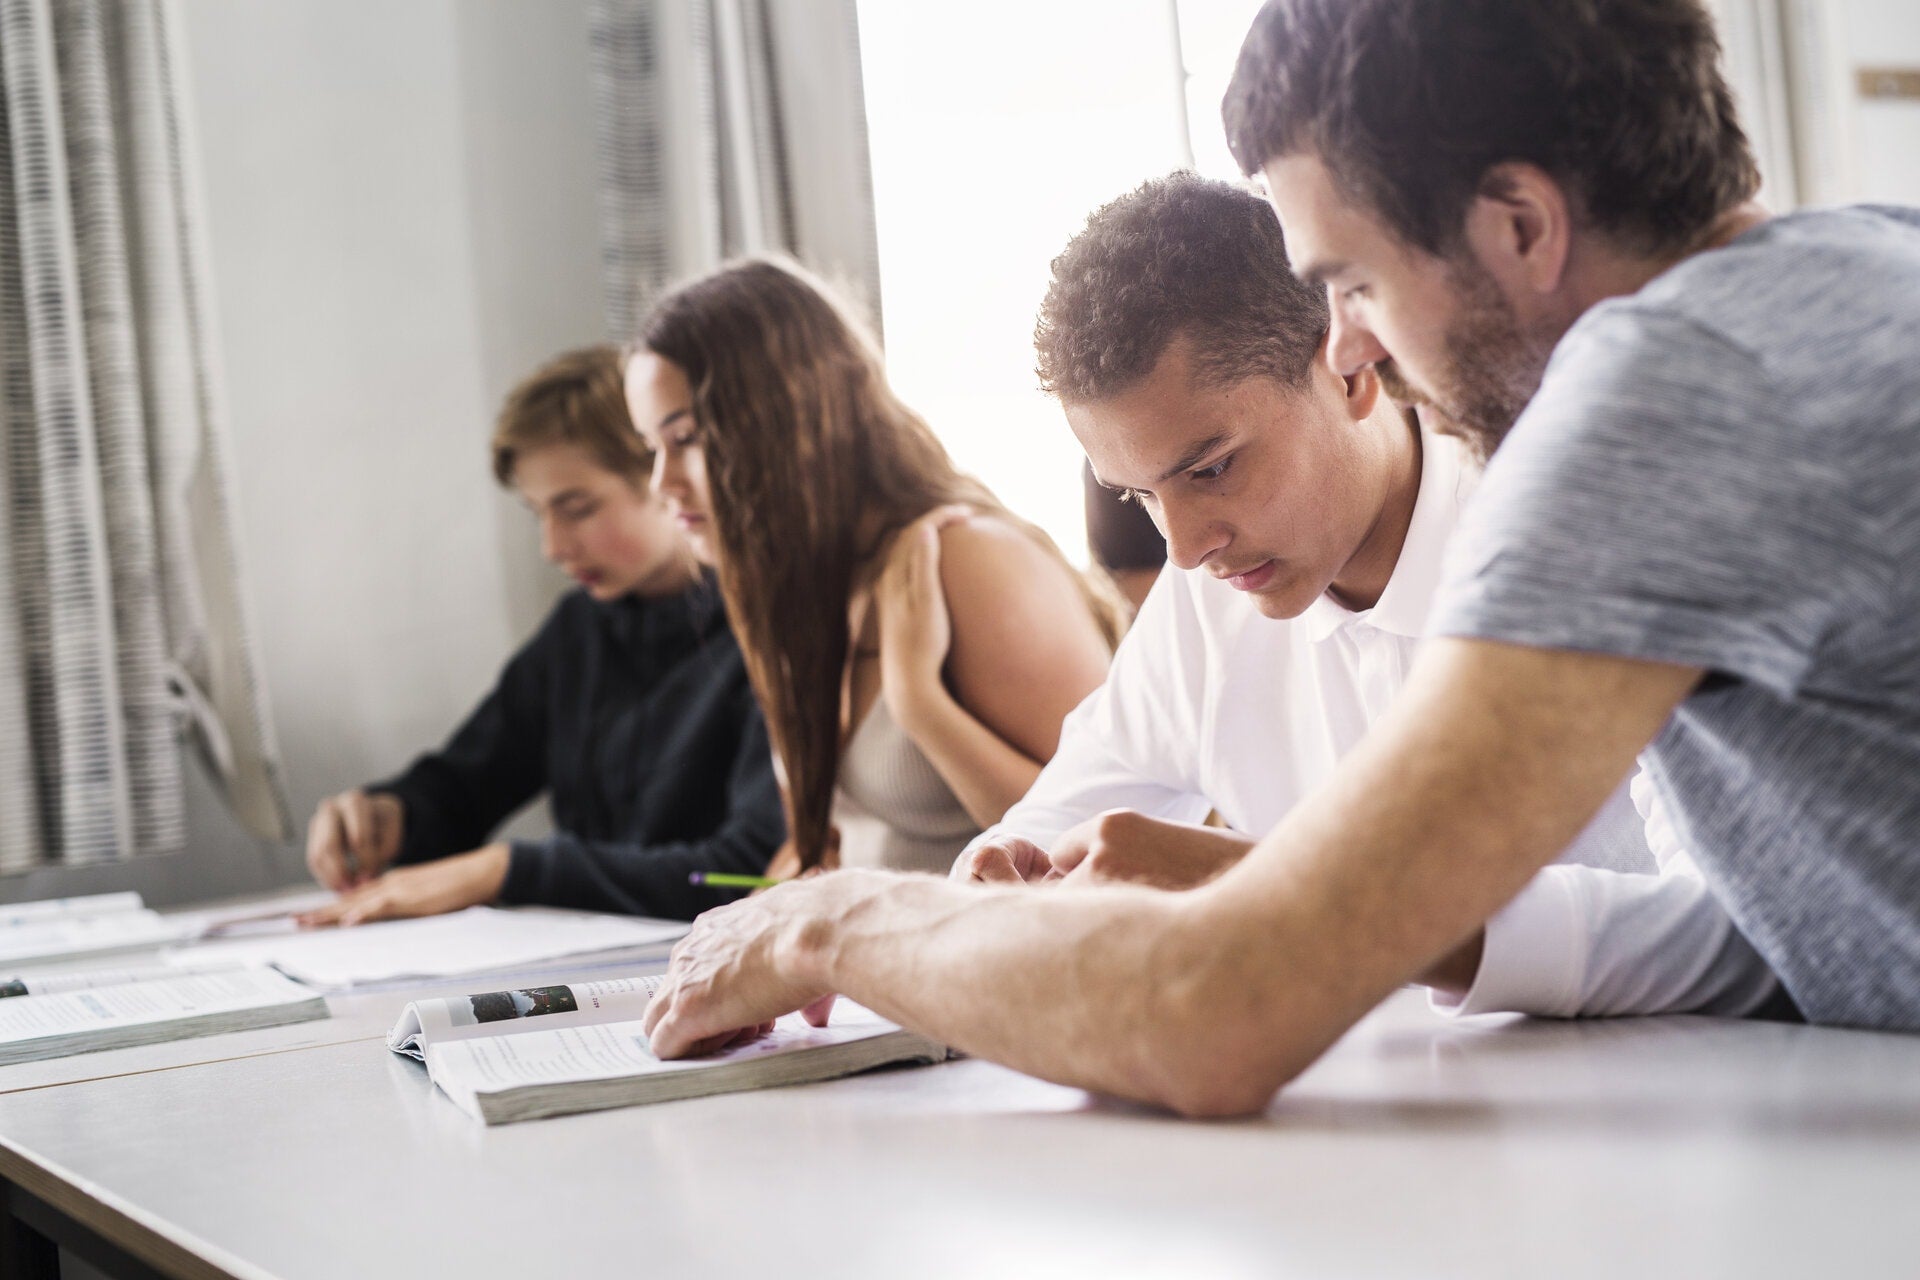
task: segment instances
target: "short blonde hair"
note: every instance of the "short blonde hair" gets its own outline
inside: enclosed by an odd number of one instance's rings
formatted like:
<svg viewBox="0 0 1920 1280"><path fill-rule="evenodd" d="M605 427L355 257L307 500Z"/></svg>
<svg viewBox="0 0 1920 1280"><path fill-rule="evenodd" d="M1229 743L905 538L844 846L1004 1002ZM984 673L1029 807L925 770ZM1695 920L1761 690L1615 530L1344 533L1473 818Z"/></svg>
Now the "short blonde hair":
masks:
<svg viewBox="0 0 1920 1280"><path fill-rule="evenodd" d="M491 438L492 472L502 487L512 487L515 468L522 452L566 443L583 449L598 465L637 484L645 484L652 467L653 456L631 422L624 395L624 362L621 350L613 344L600 344L557 354L515 386L504 401Z"/></svg>

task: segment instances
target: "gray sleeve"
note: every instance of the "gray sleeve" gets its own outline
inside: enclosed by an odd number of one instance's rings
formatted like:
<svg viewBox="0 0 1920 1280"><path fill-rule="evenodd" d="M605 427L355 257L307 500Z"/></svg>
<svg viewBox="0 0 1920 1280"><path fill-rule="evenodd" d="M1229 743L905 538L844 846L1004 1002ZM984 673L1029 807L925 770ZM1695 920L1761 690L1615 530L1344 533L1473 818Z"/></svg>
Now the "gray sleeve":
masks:
<svg viewBox="0 0 1920 1280"><path fill-rule="evenodd" d="M1753 357L1694 322L1617 302L1596 308L1560 343L1540 391L1491 465L1451 550L1434 633L1625 655L1731 673L1785 692L1797 688L1823 638L1882 590L1886 576L1883 547L1847 499L1864 461L1813 430L1773 420L1781 401Z"/></svg>

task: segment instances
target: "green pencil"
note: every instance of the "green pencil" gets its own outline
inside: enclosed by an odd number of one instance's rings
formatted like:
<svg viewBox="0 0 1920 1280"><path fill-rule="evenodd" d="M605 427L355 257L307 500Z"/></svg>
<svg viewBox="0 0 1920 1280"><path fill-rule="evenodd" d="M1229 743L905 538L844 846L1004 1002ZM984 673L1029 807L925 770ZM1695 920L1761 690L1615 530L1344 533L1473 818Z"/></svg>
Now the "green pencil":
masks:
<svg viewBox="0 0 1920 1280"><path fill-rule="evenodd" d="M689 874L689 881L691 885L725 888L763 888L781 884L782 880L760 876L695 871Z"/></svg>

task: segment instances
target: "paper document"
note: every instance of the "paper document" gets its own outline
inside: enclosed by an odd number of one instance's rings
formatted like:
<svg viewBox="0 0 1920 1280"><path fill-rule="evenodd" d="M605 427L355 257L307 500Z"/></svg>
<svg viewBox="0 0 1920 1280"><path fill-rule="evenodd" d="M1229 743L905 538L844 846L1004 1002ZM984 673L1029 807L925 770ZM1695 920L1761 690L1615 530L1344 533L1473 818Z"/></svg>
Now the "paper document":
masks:
<svg viewBox="0 0 1920 1280"><path fill-rule="evenodd" d="M0 965L71 957L167 944L187 936L183 925L145 908L108 913L34 919L0 929Z"/></svg>
<svg viewBox="0 0 1920 1280"><path fill-rule="evenodd" d="M0 907L0 927L55 918L72 918L140 910L144 904L138 892L121 892L50 899L10 904Z"/></svg>
<svg viewBox="0 0 1920 1280"><path fill-rule="evenodd" d="M447 915L228 941L213 941L169 953L170 962L192 965L214 957L272 966L312 986L334 991L404 979L426 979L511 971L554 959L651 948L662 952L687 931L687 923L537 909L510 910L476 907Z"/></svg>

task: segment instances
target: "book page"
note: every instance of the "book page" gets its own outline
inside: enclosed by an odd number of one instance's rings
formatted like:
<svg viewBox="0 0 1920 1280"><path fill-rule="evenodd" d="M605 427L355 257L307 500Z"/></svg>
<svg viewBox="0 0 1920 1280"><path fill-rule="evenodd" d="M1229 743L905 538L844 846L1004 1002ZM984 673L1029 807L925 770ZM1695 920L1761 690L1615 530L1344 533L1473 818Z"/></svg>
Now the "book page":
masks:
<svg viewBox="0 0 1920 1280"><path fill-rule="evenodd" d="M476 907L442 916L304 931L278 936L204 944L172 953L184 964L214 956L271 965L311 985L334 990L404 978L450 977L473 973L502 972L562 957L669 943L683 936L689 926L682 922L549 911Z"/></svg>
<svg viewBox="0 0 1920 1280"><path fill-rule="evenodd" d="M315 999L314 993L271 971L258 969L178 977L157 981L0 1001L0 1043L10 1043L73 1032L106 1029Z"/></svg>
<svg viewBox="0 0 1920 1280"><path fill-rule="evenodd" d="M183 927L148 909L135 909L68 917L56 916L32 919L0 929L0 964L49 959L146 946L155 946L179 940Z"/></svg>
<svg viewBox="0 0 1920 1280"><path fill-rule="evenodd" d="M648 1000L664 979L657 975L542 987L533 987L415 1001L409 1004L388 1036L388 1048L420 1058L427 1044L484 1036L509 1034L529 1029L523 1020L537 1018L541 1029L610 1021L636 1020L643 1017Z"/></svg>
<svg viewBox="0 0 1920 1280"><path fill-rule="evenodd" d="M124 968L105 968L30 974L0 980L0 999L32 995L43 995L143 982L177 978L188 972L208 972L232 970L243 967L237 963L222 961L191 969L160 963Z"/></svg>
<svg viewBox="0 0 1920 1280"><path fill-rule="evenodd" d="M777 1020L773 1033L721 1053L697 1058L661 1060L651 1053L641 1020L537 1031L429 1045L426 1057L433 1079L451 1092L457 1089L483 1094L519 1086L705 1070L718 1066L858 1040L899 1030L895 1025L853 1005L844 1021L837 1010L828 1028L812 1028L797 1012Z"/></svg>

